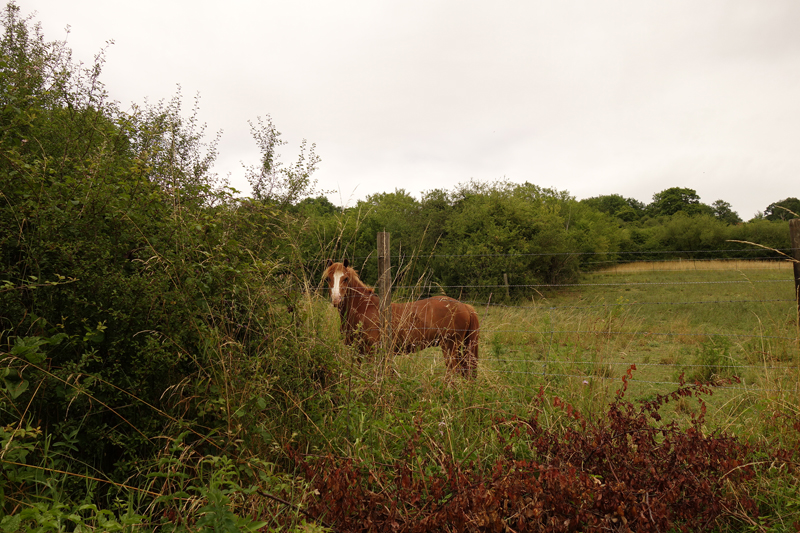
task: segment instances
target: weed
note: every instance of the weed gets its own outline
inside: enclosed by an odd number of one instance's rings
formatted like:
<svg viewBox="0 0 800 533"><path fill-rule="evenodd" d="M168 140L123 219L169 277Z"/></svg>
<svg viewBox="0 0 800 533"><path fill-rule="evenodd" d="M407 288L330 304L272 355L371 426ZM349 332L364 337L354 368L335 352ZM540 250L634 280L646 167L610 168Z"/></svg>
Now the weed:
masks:
<svg viewBox="0 0 800 533"><path fill-rule="evenodd" d="M494 417L483 433L500 448L492 460L477 462L455 456L452 444L452 418L439 419L433 432L423 418L414 417L414 430L407 434L403 451L389 464L366 463L347 457L312 458L293 451L293 456L319 495L309 502L309 512L330 521L338 531L383 531L394 528L409 531L455 530L460 531L561 531L565 529L586 531L623 530L704 530L711 524L724 528L739 525L745 516L758 516L759 499L751 497L760 468L778 468L776 475L784 479L796 451L779 451L769 454L770 465L757 459L762 452L735 437L720 433L708 434L703 430L706 409L704 397L712 393L708 386L688 385L644 403L638 409L624 398L633 367L623 379L623 385L604 416L590 422L570 404L541 390L534 400L526 417ZM660 410L670 402L682 402L692 414L691 425L682 429L673 422L661 422ZM793 494L786 495L785 517L792 517Z"/></svg>
<svg viewBox="0 0 800 533"><path fill-rule="evenodd" d="M712 336L700 346L697 350L694 361L694 365L691 372L687 374L687 379L691 381L708 382L717 379L735 376L737 365L731 354L732 343L728 338L720 336Z"/></svg>

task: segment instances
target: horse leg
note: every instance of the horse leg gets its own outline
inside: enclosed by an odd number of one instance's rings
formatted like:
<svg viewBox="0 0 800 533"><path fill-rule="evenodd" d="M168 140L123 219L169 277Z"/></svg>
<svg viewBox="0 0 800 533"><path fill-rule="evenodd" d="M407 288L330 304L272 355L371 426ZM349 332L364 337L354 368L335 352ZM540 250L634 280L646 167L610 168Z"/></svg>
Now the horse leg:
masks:
<svg viewBox="0 0 800 533"><path fill-rule="evenodd" d="M469 334L458 344L457 349L461 375L469 379L475 379L477 376L477 366L478 360L477 347L477 342L473 340Z"/></svg>
<svg viewBox="0 0 800 533"><path fill-rule="evenodd" d="M465 378L471 377L471 366L470 355L466 340L462 340L457 346L457 352L459 360L460 374Z"/></svg>
<svg viewBox="0 0 800 533"><path fill-rule="evenodd" d="M442 352L443 354L448 375L455 370L458 365L457 354L457 345L449 339L442 339L441 344Z"/></svg>
<svg viewBox="0 0 800 533"><path fill-rule="evenodd" d="M465 356L465 368L466 376L471 379L477 379L477 367L478 359L476 351L477 351L477 346L473 346L472 343L466 342L464 346Z"/></svg>
<svg viewBox="0 0 800 533"><path fill-rule="evenodd" d="M470 357L470 335L471 331L459 331L455 328L458 332L458 335L453 340L453 352L459 374L464 378L468 378L472 377Z"/></svg>
<svg viewBox="0 0 800 533"><path fill-rule="evenodd" d="M472 379L476 379L479 354L479 320L476 312L471 306L467 306L470 313L469 327L466 335L464 339L463 347L467 357L468 376Z"/></svg>

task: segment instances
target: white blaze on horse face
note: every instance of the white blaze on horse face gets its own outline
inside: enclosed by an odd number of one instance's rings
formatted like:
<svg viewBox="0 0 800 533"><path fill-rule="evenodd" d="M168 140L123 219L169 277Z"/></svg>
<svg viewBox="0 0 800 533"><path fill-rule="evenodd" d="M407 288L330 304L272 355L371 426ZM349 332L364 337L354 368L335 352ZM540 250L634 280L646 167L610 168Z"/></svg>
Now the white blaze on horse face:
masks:
<svg viewBox="0 0 800 533"><path fill-rule="evenodd" d="M331 290L331 296L332 302L334 306L338 306L343 298L342 290L341 279L345 274L342 272L335 272L333 275L333 286Z"/></svg>

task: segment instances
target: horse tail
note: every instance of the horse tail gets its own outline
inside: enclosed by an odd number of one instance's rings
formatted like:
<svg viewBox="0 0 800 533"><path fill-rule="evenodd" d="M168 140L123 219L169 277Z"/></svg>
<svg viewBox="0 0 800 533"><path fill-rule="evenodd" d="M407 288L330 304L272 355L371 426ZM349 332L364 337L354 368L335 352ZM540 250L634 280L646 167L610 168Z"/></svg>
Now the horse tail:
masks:
<svg viewBox="0 0 800 533"><path fill-rule="evenodd" d="M479 319L476 311L471 305L465 304L470 314L470 319L467 334L465 337L467 376L473 379L477 377L478 352L479 340Z"/></svg>

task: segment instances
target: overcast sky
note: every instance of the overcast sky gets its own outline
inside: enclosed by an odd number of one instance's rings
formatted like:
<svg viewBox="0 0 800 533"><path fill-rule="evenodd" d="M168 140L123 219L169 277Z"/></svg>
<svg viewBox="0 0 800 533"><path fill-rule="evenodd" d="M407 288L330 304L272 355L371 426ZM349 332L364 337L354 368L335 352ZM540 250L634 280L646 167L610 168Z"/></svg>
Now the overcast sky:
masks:
<svg viewBox="0 0 800 533"><path fill-rule="evenodd" d="M303 138L315 144L322 162L315 177L334 203L350 205L370 194L403 188L415 196L435 188L451 189L459 182L500 179L566 190L579 199L615 193L649 203L653 194L670 187L694 188L706 204L725 199L745 221L774 201L800 196L796 183L800 175L800 3L795 0L543 1L506 2L466 1L274 1L136 0L17 0L25 15L36 10L47 40L63 39L71 26L68 42L76 58L87 62L112 39L102 78L112 98L123 105L171 98L180 84L189 115L194 95L200 93L200 119L212 134L223 129L216 170L242 191L249 192L242 164L257 164L259 153L246 122L269 114L288 144L280 150L286 163L294 161Z"/></svg>

